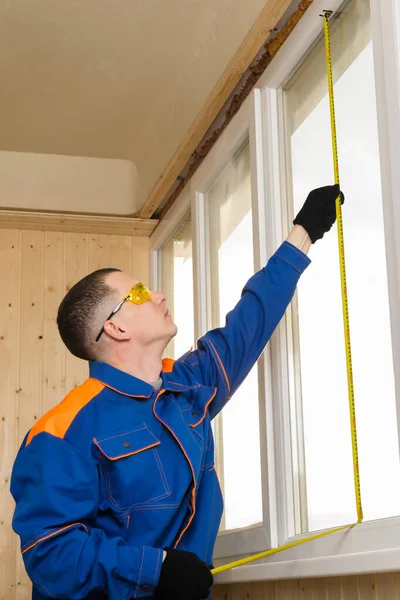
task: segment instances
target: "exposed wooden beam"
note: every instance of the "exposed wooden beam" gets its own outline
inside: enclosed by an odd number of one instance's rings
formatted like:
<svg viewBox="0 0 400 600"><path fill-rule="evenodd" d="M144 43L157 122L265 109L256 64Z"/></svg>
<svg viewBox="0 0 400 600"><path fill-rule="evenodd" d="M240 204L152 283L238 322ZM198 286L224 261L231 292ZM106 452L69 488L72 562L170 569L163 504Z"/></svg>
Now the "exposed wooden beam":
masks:
<svg viewBox="0 0 400 600"><path fill-rule="evenodd" d="M193 123L139 212L139 218L150 218L168 193L174 182L188 161L190 157L213 122L245 72L274 28L290 5L293 0L269 0L231 60L228 66L207 99Z"/></svg>
<svg viewBox="0 0 400 600"><path fill-rule="evenodd" d="M62 213L41 212L0 209L0 229L23 229L49 231L58 231L82 233L112 234L117 235L126 235L140 237L149 237L152 233L159 222L154 219L145 219L129 217L86 215L82 215Z"/></svg>

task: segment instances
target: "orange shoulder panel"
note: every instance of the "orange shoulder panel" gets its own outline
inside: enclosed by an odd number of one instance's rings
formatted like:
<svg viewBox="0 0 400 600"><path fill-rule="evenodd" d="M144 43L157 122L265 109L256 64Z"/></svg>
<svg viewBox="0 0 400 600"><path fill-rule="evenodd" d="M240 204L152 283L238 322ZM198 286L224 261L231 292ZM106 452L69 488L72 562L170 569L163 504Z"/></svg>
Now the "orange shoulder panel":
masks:
<svg viewBox="0 0 400 600"><path fill-rule="evenodd" d="M30 431L27 439L26 446L30 443L35 436L42 432L46 432L56 437L63 438L79 411L104 389L104 385L99 381L92 379L88 379L80 386L74 389L65 397L63 401L45 414L34 426Z"/></svg>
<svg viewBox="0 0 400 600"><path fill-rule="evenodd" d="M170 358L164 358L162 361L162 371L166 373L172 372L175 361L174 359Z"/></svg>

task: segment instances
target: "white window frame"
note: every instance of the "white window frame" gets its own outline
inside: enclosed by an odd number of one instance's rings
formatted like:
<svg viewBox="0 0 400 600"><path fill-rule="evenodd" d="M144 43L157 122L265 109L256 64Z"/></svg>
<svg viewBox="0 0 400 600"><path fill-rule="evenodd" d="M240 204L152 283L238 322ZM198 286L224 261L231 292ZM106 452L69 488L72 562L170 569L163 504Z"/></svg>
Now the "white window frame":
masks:
<svg viewBox="0 0 400 600"><path fill-rule="evenodd" d="M160 252L167 243L190 208L192 216L193 246L193 270L195 333L196 340L211 328L208 274L209 254L207 242L207 233L205 195L226 165L246 140L250 137L250 152L252 191L252 198L257 200L252 202L255 270L259 270L267 260L264 225L266 221L264 203L257 202L259 195L256 191L258 173L262 172L263 160L255 142L255 135L249 135L249 129L254 133L257 129L253 98L251 95L244 103L239 111L192 178L190 182L169 212L167 218L160 223L151 237L151 284L155 290L160 282ZM270 412L262 400L260 406L260 440L268 440L268 450L266 441L261 443L262 488L263 496L263 522L257 525L231 531L223 531L218 538L214 555L224 559L232 558L241 553L250 553L260 551L275 544L277 539L277 530L271 530L271 523L275 524L275 518L271 520L270 515L276 512L275 502L276 494L270 494L267 476L273 469L273 465L268 464L268 457L273 453L273 427L265 415ZM269 372L269 349L260 358L258 370L260 398L272 398L274 392L266 387L272 379ZM218 461L222 460L221 428L217 418L215 424L216 446L220 446L217 455L217 468L223 481L223 471ZM232 298L232 306L239 299Z"/></svg>
<svg viewBox="0 0 400 600"><path fill-rule="evenodd" d="M160 258L162 250L168 243L190 209L190 196L189 189L185 188L180 196L178 200L167 214L165 219L162 220L156 228L150 239L150 285L151 289L156 290L160 287L162 271L160 262Z"/></svg>
<svg viewBox="0 0 400 600"><path fill-rule="evenodd" d="M288 225L283 218L282 203L285 199L284 136L282 125L283 98L282 87L323 31L323 21L319 16L324 9L338 10L343 0L315 0L285 43L235 117L225 130L169 213L150 238L151 246L152 286L158 287L158 254L190 207L192 211L195 314L195 338L204 334L210 328L210 316L207 312L207 258L204 195L223 168L249 134L250 142L254 249L255 268L262 267L288 233ZM292 473L294 453L292 449L293 432L298 424L291 413L289 382L291 367L288 358L291 314L289 310L260 360L259 376L260 390L260 426L263 503L264 522L259 526L219 534L216 547L217 564L239 556L281 545L306 536L296 536L295 506L301 492L294 487ZM400 203L400 170L397 165L400 154L400 6L397 0L370 0L375 69L384 217L390 304L398 422L400 427ZM323 538L272 556L260 563L247 565L218 575L215 583L327 576L400 570L400 517L360 524L348 531Z"/></svg>
<svg viewBox="0 0 400 600"><path fill-rule="evenodd" d="M400 154L400 9L395 0L370 0L375 70L383 196L391 317L393 353L397 387L400 381L400 262L400 204L396 199L400 197L400 171L396 162ZM400 516L361 524L348 531L323 538L272 556L261 564L245 566L219 575L216 583L325 576L400 570ZM315 0L257 84L254 93L255 102L261 109L262 131L258 130L259 141L265 160L264 174L268 185L260 186L259 191L265 194L265 205L274 212L275 228L270 236L274 248L269 248L269 255L289 230L281 215L282 201L286 196L284 185L286 175L282 157L284 150L284 133L282 129L283 96L282 87L323 31L323 21L319 16L324 9L336 10L343 4L343 0L331 0L328 4L323 0ZM275 481L278 498L283 499L278 505L278 532L285 532L285 536L279 535L279 545L303 538L308 535L295 535L294 499L299 490L293 490L291 465L292 455L292 429L295 424L291 418L287 391L283 383L284 379L280 376L275 385L275 439L281 442L275 445L275 470L283 475ZM282 364L273 368L283 373L289 368L286 349L287 339L285 327L290 316L289 310L272 341L274 358ZM400 432L400 394L398 386L396 392L397 412ZM282 487L294 491L289 499Z"/></svg>
<svg viewBox="0 0 400 600"><path fill-rule="evenodd" d="M194 175L190 183L194 219L195 243L195 270L198 275L195 279L201 285L195 288L195 297L200 298L203 292L203 298L196 311L199 315L197 335L202 336L211 326L211 315L206 311L210 304L204 290L209 291L208 268L210 257L207 241L206 204L206 194L228 162L249 137L250 147L250 159L252 190L252 208L254 240L254 260L255 270L259 270L265 261L265 254L259 244L259 240L265 237L257 235L257 224L261 222L258 213L259 209L255 189L257 174L262 171L262 163L254 143L254 136L250 135L250 130L255 130L255 115L251 95L244 103L231 122ZM235 530L222 531L217 538L214 558L233 558L239 554L260 551L271 545L270 514L268 503L268 486L267 475L269 471L267 461L267 452L264 444L261 440L271 439L266 429L265 410L263 398L271 396L270 391L265 391L265 382L269 382L270 378L265 376L265 372L268 368L268 351L263 354L258 364L260 411L260 429L263 511L263 523ZM220 434L221 428L217 417L216 427L217 469L223 484L222 448L224 444ZM238 299L238 298L232 298L232 308Z"/></svg>

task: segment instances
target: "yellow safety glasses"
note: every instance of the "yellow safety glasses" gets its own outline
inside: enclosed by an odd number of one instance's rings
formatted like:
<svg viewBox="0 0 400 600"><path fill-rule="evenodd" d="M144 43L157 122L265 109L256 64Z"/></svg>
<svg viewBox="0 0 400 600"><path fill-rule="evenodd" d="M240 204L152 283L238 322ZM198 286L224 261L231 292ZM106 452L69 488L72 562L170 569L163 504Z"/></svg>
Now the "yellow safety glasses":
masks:
<svg viewBox="0 0 400 600"><path fill-rule="evenodd" d="M127 301L137 305L143 304L151 300L151 294L148 288L142 283L138 282L130 291L125 297L113 310L106 320L107 321L111 319L120 309L125 302ZM96 338L97 343L104 332L104 324Z"/></svg>

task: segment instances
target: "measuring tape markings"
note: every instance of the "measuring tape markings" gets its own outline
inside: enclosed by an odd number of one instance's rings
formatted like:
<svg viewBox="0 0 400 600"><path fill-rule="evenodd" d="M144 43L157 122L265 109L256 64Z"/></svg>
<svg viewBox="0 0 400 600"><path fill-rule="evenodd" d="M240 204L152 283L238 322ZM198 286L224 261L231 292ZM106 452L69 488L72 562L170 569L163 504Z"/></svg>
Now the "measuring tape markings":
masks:
<svg viewBox="0 0 400 600"><path fill-rule="evenodd" d="M341 200L340 195L336 201L336 206L338 241L343 317L345 344L347 373L348 393L351 427L354 482L357 516L358 523L362 523L363 517L359 469L358 447L357 436L352 361L347 286L344 240ZM329 26L329 18L332 14L332 11L324 11L324 30L329 97L331 124L332 147L335 184L340 184L338 152L334 95L331 48Z"/></svg>
<svg viewBox="0 0 400 600"><path fill-rule="evenodd" d="M338 242L341 289L345 344L348 393L350 416L355 497L357 513L357 523L341 526L300 539L286 544L215 568L210 572L214 575L231 569L304 544L353 527L363 521L363 512L362 508L356 420L350 332L350 325L348 305L347 285L341 200L340 194L336 201L336 207ZM326 61L328 80L333 161L335 184L340 185L335 109L329 22L332 11L324 11L323 17L324 21L324 30Z"/></svg>

